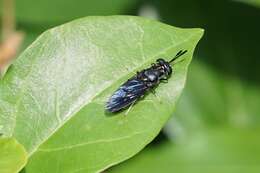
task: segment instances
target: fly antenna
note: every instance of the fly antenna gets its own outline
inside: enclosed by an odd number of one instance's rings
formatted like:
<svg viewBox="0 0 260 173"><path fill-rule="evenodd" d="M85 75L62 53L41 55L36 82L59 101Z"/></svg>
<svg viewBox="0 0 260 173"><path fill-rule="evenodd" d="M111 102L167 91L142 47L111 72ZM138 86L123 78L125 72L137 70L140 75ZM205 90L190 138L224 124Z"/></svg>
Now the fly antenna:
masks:
<svg viewBox="0 0 260 173"><path fill-rule="evenodd" d="M173 59L168 62L171 63L175 61L177 59L183 55L188 51L186 50L182 51L184 50L182 50L178 52Z"/></svg>

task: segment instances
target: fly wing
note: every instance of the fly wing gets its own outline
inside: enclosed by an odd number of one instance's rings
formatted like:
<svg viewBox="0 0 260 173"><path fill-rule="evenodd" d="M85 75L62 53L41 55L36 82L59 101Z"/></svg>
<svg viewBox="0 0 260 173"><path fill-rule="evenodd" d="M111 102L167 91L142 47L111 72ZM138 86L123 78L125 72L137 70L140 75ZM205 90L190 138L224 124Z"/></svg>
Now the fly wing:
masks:
<svg viewBox="0 0 260 173"><path fill-rule="evenodd" d="M106 105L106 110L110 112L115 112L119 111L124 108L128 107L130 105L139 98L144 95L145 91L147 90L147 86L141 81L135 78L133 78L124 83L119 89L114 92L114 93L109 99Z"/></svg>

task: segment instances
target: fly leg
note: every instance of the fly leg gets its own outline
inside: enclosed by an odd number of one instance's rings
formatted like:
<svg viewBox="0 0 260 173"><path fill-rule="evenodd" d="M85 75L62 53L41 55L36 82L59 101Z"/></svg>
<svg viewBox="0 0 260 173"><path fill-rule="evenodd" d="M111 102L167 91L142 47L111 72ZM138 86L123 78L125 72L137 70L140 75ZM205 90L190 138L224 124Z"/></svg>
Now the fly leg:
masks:
<svg viewBox="0 0 260 173"><path fill-rule="evenodd" d="M129 108L128 109L124 114L126 116L132 108L136 101L135 99L131 104Z"/></svg>
<svg viewBox="0 0 260 173"><path fill-rule="evenodd" d="M161 99L157 96L154 88L153 89L152 87L151 92L160 103L161 103Z"/></svg>
<svg viewBox="0 0 260 173"><path fill-rule="evenodd" d="M150 88L152 89L150 90L152 94L156 95L156 92L154 88Z"/></svg>
<svg viewBox="0 0 260 173"><path fill-rule="evenodd" d="M159 80L163 83L168 83L168 79L167 78L163 78Z"/></svg>
<svg viewBox="0 0 260 173"><path fill-rule="evenodd" d="M141 76L141 72L137 71L136 74L137 77L140 77Z"/></svg>
<svg viewBox="0 0 260 173"><path fill-rule="evenodd" d="M155 65L157 64L153 63L150 65L154 68L157 66Z"/></svg>

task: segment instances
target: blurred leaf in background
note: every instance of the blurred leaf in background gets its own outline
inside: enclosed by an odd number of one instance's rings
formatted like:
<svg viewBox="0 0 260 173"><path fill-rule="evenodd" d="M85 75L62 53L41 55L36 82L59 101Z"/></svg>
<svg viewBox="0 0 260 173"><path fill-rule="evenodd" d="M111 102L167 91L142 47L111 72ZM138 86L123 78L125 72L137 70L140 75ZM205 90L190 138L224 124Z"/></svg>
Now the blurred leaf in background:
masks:
<svg viewBox="0 0 260 173"><path fill-rule="evenodd" d="M24 34L25 33L16 31L16 23L15 12L14 1L12 0L2 0L1 3L0 9L2 10L1 13L1 27L0 32L1 30L0 41L0 79L3 78L9 67L17 56L18 53L23 42Z"/></svg>
<svg viewBox="0 0 260 173"><path fill-rule="evenodd" d="M23 45L22 50L26 48L38 35L47 29L64 23L80 17L100 15L109 15L126 14L130 14L134 5L137 3L137 0L113 0L109 1L95 0L96 1L88 0L36 0L15 0L16 15L15 13L18 29L24 31L26 34L25 41ZM0 8L0 13L2 9L4 9Z"/></svg>
<svg viewBox="0 0 260 173"><path fill-rule="evenodd" d="M108 1L98 0L93 1L91 0L66 0L68 1L60 0L27 0L19 1L21 0L16 0L17 12L17 20L22 23L33 24L31 23L38 24L53 24L55 25L64 23L80 17L100 15L107 15L120 14L125 13L125 11L131 10L131 6L135 4L138 0L112 0Z"/></svg>
<svg viewBox="0 0 260 173"><path fill-rule="evenodd" d="M138 173L142 172L147 173L159 173L157 172L170 173L174 172L183 173L233 173L258 173L260 169L259 163L260 159L259 155L260 151L259 129L254 131L242 130L223 128L217 129L209 129L201 133L194 133L182 143L177 145L172 143L166 142L154 147L153 145L148 147L135 157L109 170L110 173Z"/></svg>
<svg viewBox="0 0 260 173"><path fill-rule="evenodd" d="M255 6L260 7L260 0L234 0L234 1L246 3L250 5L251 5Z"/></svg>

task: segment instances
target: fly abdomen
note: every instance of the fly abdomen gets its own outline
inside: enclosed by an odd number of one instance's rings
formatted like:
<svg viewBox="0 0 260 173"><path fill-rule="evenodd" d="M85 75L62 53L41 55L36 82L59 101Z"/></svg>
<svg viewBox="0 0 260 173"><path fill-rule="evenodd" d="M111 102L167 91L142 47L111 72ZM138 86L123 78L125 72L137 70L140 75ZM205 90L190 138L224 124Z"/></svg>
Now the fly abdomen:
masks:
<svg viewBox="0 0 260 173"><path fill-rule="evenodd" d="M147 90L147 87L142 80L135 78L129 80L119 87L109 99L107 103L106 104L106 110L113 113L113 112L117 112L129 106L133 103L138 99L144 95L146 90Z"/></svg>

